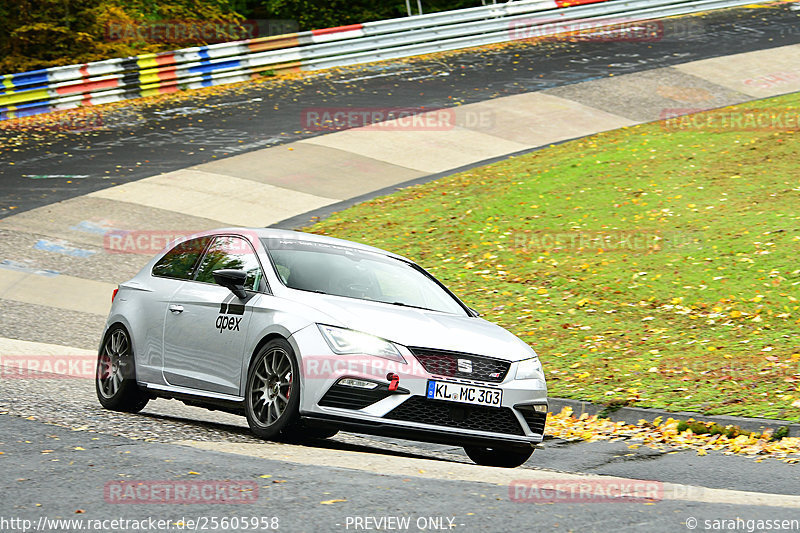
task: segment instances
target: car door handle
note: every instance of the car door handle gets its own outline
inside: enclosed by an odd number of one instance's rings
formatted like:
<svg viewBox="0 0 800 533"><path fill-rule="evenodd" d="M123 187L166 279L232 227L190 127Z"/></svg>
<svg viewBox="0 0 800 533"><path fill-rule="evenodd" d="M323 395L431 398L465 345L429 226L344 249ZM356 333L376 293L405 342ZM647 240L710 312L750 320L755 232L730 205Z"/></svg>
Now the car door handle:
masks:
<svg viewBox="0 0 800 533"><path fill-rule="evenodd" d="M172 313L177 314L182 313L184 309L183 306L179 305L169 305L169 309Z"/></svg>

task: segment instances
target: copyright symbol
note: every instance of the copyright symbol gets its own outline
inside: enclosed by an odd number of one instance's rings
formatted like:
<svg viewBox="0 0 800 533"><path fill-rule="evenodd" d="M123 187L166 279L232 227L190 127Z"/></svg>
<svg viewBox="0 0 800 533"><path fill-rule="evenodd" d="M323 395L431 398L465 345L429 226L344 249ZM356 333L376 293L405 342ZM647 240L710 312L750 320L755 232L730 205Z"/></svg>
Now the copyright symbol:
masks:
<svg viewBox="0 0 800 533"><path fill-rule="evenodd" d="M688 517L685 522L686 527L691 530L695 529L697 526L697 519L693 517Z"/></svg>

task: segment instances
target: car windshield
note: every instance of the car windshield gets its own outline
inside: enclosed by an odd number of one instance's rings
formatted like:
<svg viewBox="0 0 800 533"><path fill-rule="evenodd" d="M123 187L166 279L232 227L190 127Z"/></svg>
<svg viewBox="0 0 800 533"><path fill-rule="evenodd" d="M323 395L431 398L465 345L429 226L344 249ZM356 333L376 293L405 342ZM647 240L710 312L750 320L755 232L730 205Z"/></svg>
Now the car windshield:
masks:
<svg viewBox="0 0 800 533"><path fill-rule="evenodd" d="M277 274L283 284L289 288L332 295L381 302L401 306L413 307L453 314L467 314L463 306L435 281L409 263L381 254L334 244L273 238L262 240L269 253Z"/></svg>

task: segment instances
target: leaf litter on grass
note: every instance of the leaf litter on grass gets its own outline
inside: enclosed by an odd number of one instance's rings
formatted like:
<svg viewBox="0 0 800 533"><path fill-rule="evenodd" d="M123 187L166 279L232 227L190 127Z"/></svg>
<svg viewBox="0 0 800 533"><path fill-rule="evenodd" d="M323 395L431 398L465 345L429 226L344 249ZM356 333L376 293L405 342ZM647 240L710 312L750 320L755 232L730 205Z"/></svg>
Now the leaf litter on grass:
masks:
<svg viewBox="0 0 800 533"><path fill-rule="evenodd" d="M664 421L657 419L652 423L642 420L635 424L628 424L585 414L574 418L572 408L566 407L560 413L548 415L546 434L555 437L569 441L583 440L588 442L628 440L657 450L680 449L689 449L697 451L698 455L705 455L710 451L718 451L727 455L741 455L752 456L758 459L773 458L792 464L800 462L800 437L789 437L773 440L773 434L770 430L760 434L754 433L729 436L718 433L696 433L690 429L681 430L679 421L671 418Z"/></svg>
<svg viewBox="0 0 800 533"><path fill-rule="evenodd" d="M467 304L528 342L544 361L551 395L599 402L793 420L800 419L800 271L796 259L800 251L800 149L794 130L714 131L695 129L673 131L653 123L598 134L453 175L369 201L336 214L307 230L379 246L414 259L454 290ZM800 110L800 93L732 107L731 111L752 109Z"/></svg>

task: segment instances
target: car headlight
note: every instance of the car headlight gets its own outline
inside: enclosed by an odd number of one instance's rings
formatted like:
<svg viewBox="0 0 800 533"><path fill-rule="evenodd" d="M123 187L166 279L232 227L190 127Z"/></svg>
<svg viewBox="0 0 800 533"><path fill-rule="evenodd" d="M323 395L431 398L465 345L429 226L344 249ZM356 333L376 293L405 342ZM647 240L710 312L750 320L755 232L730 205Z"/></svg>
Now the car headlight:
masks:
<svg viewBox="0 0 800 533"><path fill-rule="evenodd" d="M406 364L405 360L396 345L388 341L366 333L344 328L318 324L319 329L331 350L338 354L366 354L391 359Z"/></svg>
<svg viewBox="0 0 800 533"><path fill-rule="evenodd" d="M519 380L526 379L543 379L544 377L541 363L537 357L533 357L519 362L518 364L515 378Z"/></svg>

